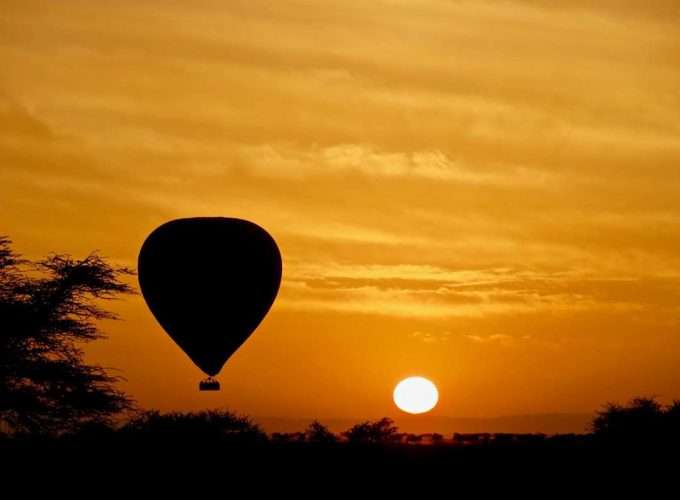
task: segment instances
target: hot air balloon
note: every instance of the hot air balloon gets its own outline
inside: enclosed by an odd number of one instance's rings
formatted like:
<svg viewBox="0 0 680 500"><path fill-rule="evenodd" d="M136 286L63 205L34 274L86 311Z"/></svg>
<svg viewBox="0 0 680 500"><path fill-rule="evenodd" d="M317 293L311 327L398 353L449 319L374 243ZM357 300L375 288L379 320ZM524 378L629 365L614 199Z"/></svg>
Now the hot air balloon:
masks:
<svg viewBox="0 0 680 500"><path fill-rule="evenodd" d="M158 227L145 240L138 257L138 273L141 290L149 309L166 332L200 369L209 376L198 385L201 390L219 390L219 383L214 379L230 356L244 343L261 322L271 307L279 289L282 270L281 256L275 241L263 228L249 221L233 218L204 217L173 220Z"/></svg>

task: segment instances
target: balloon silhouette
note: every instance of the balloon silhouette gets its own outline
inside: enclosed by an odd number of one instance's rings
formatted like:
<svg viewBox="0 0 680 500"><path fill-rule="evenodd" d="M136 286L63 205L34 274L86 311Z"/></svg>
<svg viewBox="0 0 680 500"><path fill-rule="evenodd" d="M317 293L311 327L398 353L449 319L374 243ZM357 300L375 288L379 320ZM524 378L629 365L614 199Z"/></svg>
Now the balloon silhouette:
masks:
<svg viewBox="0 0 680 500"><path fill-rule="evenodd" d="M200 369L209 375L209 379L200 383L201 390L218 390L220 385L214 379L230 356L243 344L260 323L271 307L279 289L282 270L281 256L275 241L264 229L249 221L232 218L189 218L170 221L155 229L146 239L139 254L138 273L141 291L153 315L168 334Z"/></svg>

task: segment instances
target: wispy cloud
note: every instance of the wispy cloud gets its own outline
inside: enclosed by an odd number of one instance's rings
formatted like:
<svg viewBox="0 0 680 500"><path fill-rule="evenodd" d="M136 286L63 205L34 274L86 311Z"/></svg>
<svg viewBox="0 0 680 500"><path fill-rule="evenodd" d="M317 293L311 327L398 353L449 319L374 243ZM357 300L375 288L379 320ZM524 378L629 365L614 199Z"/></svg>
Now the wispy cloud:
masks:
<svg viewBox="0 0 680 500"><path fill-rule="evenodd" d="M281 302L282 308L323 310L423 318L478 317L546 312L575 313L580 311L615 310L643 311L647 309L672 311L680 308L680 278L614 278L606 279L575 273L530 271L523 269L454 270L427 266L407 265L385 266L361 266L332 264L313 266L292 263L287 269Z"/></svg>
<svg viewBox="0 0 680 500"><path fill-rule="evenodd" d="M282 178L290 177L303 178L326 175L353 174L361 176L411 179L416 178L475 185L494 184L530 187L544 185L550 180L548 174L541 174L529 169L510 166L500 167L496 169L480 168L451 159L441 151L427 151L399 152L379 151L367 144L344 144L304 150L284 145L275 146L268 144L241 148L243 159L256 173Z"/></svg>
<svg viewBox="0 0 680 500"><path fill-rule="evenodd" d="M532 340L529 335L516 336L497 333L499 334L481 335L474 335L470 334L464 335L465 338L474 343L479 344L484 344L505 346L509 346L521 342L526 342Z"/></svg>
<svg viewBox="0 0 680 500"><path fill-rule="evenodd" d="M448 331L442 332L430 332L416 331L412 333L411 332L410 337L418 341L428 344L435 344L446 343L449 339L452 333Z"/></svg>

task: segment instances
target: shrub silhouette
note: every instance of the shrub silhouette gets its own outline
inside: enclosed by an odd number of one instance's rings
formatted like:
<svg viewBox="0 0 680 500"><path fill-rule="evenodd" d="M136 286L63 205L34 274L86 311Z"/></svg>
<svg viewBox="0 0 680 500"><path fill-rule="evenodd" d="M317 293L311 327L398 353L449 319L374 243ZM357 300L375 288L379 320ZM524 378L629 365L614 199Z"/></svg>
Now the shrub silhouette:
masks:
<svg viewBox="0 0 680 500"><path fill-rule="evenodd" d="M110 424L114 416L132 407L133 401L113 386L120 378L108 374L104 368L85 364L81 344L105 337L95 322L102 319L114 319L115 315L98 306L102 299L111 299L134 290L121 280L133 271L111 266L95 253L79 261L66 255L53 255L35 263L22 259L12 251L9 239L0 236L0 422L14 433L51 434L67 432L89 423Z"/></svg>
<svg viewBox="0 0 680 500"><path fill-rule="evenodd" d="M306 434L303 432L276 432L271 435L272 441L279 443L302 443L306 442Z"/></svg>
<svg viewBox="0 0 680 500"><path fill-rule="evenodd" d="M247 417L238 415L226 410L211 410L195 412L177 412L161 413L155 410L150 410L139 414L128 422L121 428L120 433L130 439L143 440L168 440L184 442L232 442L253 443L266 441L267 437L260 427Z"/></svg>
<svg viewBox="0 0 680 500"><path fill-rule="evenodd" d="M337 443L338 439L336 435L331 432L327 427L316 420L314 420L308 427L305 432L306 442L323 445L327 445Z"/></svg>
<svg viewBox="0 0 680 500"><path fill-rule="evenodd" d="M355 425L342 434L350 443L371 444L384 444L396 442L398 429L394 424L392 419L386 417L374 422L366 421Z"/></svg>
<svg viewBox="0 0 680 500"><path fill-rule="evenodd" d="M671 405L664 407L653 398L647 397L639 397L632 400L626 405L608 403L603 410L599 411L592 424L593 435L601 441L612 443L625 443L633 445L673 442L677 443L680 435L680 401L674 401Z"/></svg>
<svg viewBox="0 0 680 500"><path fill-rule="evenodd" d="M423 435L418 434L408 433L405 439L407 443L412 444L418 444L422 442L423 440Z"/></svg>

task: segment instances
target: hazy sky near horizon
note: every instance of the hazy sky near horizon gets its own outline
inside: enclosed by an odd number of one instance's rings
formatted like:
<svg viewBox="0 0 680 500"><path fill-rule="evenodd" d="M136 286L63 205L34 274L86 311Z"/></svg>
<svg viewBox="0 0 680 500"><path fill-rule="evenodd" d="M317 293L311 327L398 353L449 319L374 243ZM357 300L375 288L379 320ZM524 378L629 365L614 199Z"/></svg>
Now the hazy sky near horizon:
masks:
<svg viewBox="0 0 680 500"><path fill-rule="evenodd" d="M181 409L226 406L252 415L366 417L395 414L390 394L395 383L407 375L422 374L438 384L441 400L433 414L478 416L595 410L603 402L642 394L680 398L680 5L676 0L508 1L394 0L326 2L296 1L3 1L0 10L0 233L12 237L16 250L33 259L54 251L83 256L95 249L119 264L134 266L140 245L151 230L171 218L208 215L242 217L259 223L277 239L284 258L284 279L278 299L264 323L223 368L221 393L197 393L201 373L158 327L139 296L111 304L123 321L104 324L111 338L88 347L89 360L121 369L125 388L144 408Z"/></svg>

